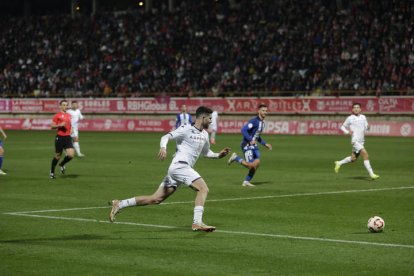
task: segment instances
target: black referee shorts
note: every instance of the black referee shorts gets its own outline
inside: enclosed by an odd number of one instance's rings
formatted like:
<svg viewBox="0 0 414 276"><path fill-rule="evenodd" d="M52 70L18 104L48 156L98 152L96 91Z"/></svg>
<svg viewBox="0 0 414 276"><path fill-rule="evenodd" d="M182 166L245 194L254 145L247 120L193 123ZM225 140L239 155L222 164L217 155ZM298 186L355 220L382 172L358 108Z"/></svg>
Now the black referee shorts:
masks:
<svg viewBox="0 0 414 276"><path fill-rule="evenodd" d="M73 148L73 143L72 138L69 134L69 136L61 136L57 135L55 138L55 152L58 153L62 153L62 152L64 149Z"/></svg>

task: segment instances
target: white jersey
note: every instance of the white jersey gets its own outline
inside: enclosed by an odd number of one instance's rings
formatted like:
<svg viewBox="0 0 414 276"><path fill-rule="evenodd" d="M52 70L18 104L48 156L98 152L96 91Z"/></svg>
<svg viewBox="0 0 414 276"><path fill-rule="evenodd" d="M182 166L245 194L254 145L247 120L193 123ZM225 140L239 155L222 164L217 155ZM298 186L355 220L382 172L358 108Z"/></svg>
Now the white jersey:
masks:
<svg viewBox="0 0 414 276"><path fill-rule="evenodd" d="M358 115L351 114L353 115L348 116L345 121L341 127L341 129L344 133L348 134L350 129L351 130L353 131L352 136L352 143L357 142L362 143L364 142L365 132L368 128L368 122L366 118L366 116L361 114L357 116Z"/></svg>
<svg viewBox="0 0 414 276"><path fill-rule="evenodd" d="M208 157L213 158L218 158L218 153L214 153L210 150L209 137L207 131L203 130L201 131L195 127L190 125L182 126L175 130L162 137L160 147L165 147L170 139L176 140L176 152L172 161L172 163L184 162L190 166L193 167L201 154Z"/></svg>
<svg viewBox="0 0 414 276"><path fill-rule="evenodd" d="M74 109L70 109L66 111L71 115L71 123L73 127L77 128L78 126L78 122L84 118L80 110L79 109L73 110Z"/></svg>
<svg viewBox="0 0 414 276"><path fill-rule="evenodd" d="M210 124L209 128L213 131L217 131L218 123L218 115L217 111L213 111L212 116L211 124Z"/></svg>

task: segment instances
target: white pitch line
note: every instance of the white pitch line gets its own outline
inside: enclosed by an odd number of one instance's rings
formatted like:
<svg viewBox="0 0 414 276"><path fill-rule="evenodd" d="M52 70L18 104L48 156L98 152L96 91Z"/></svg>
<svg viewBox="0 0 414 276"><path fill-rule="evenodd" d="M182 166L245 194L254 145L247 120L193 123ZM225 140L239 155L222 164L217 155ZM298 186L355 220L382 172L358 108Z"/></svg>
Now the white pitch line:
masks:
<svg viewBox="0 0 414 276"><path fill-rule="evenodd" d="M231 201L250 200L261 199L282 198L295 197L308 196L331 195L348 193L369 192L373 192L395 190L414 189L414 186L408 186L406 187L397 187L383 188L371 189L353 190L335 191L325 192L307 193L303 193L280 195L261 196L255 197L234 198L216 199L212 199L206 201L208 202L218 202ZM83 210L98 209L109 208L108 206L104 207L103 205L98 207L92 207L74 208L62 209L40 210L29 211L13 212L7 212L2 214L18 214L41 213L52 212L75 211ZM162 205L185 204L194 203L194 201L183 201L181 202L166 202L160 204Z"/></svg>
<svg viewBox="0 0 414 276"><path fill-rule="evenodd" d="M344 240L324 238L308 237L287 235L277 234L261 233L251 232L231 231L225 230L217 230L214 232L219 233L237 235L253 236L260 237L266 237L284 239L304 240L309 241L327 242L334 243L341 243L362 245L377 246L385 247L404 248L414 249L414 245L401 244L385 243L368 242L364 241L348 240ZM108 224L111 222L100 220L79 218L59 217L53 216L35 215L25 214L9 213L9 215L13 215L29 217L62 220L76 221L83 222L88 222L103 223ZM182 229L183 227L172 226L162 225L146 224L129 222L116 222L113 224L128 225L146 227L154 228L175 229Z"/></svg>

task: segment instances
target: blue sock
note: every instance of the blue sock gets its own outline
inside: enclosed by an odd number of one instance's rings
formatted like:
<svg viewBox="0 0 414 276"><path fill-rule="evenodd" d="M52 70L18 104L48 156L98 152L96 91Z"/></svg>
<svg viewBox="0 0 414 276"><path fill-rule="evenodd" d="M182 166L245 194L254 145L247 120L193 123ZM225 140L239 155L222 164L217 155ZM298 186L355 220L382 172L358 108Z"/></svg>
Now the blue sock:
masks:
<svg viewBox="0 0 414 276"><path fill-rule="evenodd" d="M3 156L0 156L0 170L2 168L3 158Z"/></svg>
<svg viewBox="0 0 414 276"><path fill-rule="evenodd" d="M255 170L250 170L248 174L245 179L245 181L251 182L250 181L253 177L255 174Z"/></svg>
<svg viewBox="0 0 414 276"><path fill-rule="evenodd" d="M237 162L241 164L243 160L241 157L237 156L235 159Z"/></svg>

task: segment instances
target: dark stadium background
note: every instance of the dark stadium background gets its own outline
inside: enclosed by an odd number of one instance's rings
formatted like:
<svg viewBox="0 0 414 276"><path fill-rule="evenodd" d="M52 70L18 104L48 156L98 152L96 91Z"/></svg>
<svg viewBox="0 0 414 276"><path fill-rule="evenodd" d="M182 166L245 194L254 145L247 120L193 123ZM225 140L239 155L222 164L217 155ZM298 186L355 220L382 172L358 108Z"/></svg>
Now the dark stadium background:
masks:
<svg viewBox="0 0 414 276"><path fill-rule="evenodd" d="M0 15L22 16L27 15L41 15L64 14L69 14L71 10L71 0L18 0L14 1L0 1ZM100 9L109 11L144 8L138 4L146 1L130 0L97 0ZM90 14L92 10L92 0L77 0L73 2L80 7L80 12L84 14ZM157 5L157 1L153 1L153 4Z"/></svg>

